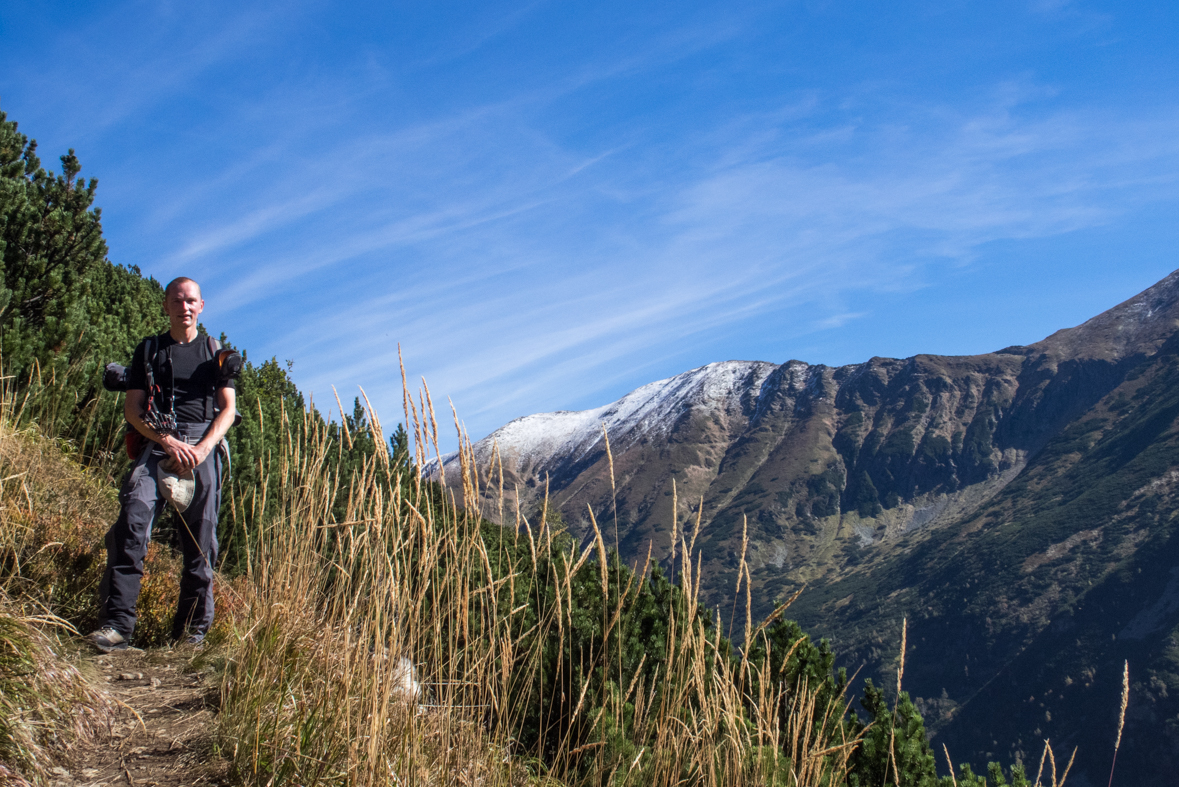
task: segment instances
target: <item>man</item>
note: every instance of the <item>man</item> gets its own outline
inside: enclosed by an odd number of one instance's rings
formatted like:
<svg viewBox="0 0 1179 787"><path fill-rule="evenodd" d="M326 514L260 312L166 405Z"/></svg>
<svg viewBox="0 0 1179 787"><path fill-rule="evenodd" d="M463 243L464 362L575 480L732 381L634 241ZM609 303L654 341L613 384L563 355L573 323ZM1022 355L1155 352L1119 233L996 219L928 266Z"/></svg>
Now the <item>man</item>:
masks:
<svg viewBox="0 0 1179 787"><path fill-rule="evenodd" d="M107 565L100 587L100 628L87 637L103 653L126 648L136 623L136 607L151 530L169 502L180 512L179 536L184 560L178 607L172 629L172 640L199 646L213 621L213 569L217 556L217 515L221 498L222 455L218 447L235 418L235 389L233 380L222 377L211 341L197 332L198 319L204 307L199 284L183 276L166 285L164 307L171 326L167 333L145 339L137 348L128 374L125 414L129 422L147 441L120 492L121 511L106 537Z"/></svg>

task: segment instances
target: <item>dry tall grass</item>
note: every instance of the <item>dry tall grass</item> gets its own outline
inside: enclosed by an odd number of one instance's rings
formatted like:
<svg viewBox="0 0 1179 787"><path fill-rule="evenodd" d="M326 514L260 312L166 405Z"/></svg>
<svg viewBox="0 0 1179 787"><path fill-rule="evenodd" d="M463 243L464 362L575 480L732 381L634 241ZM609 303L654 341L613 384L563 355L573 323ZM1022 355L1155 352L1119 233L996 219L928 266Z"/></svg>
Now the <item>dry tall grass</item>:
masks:
<svg viewBox="0 0 1179 787"><path fill-rule="evenodd" d="M821 706L811 688L787 686L764 668L721 654L721 638L696 615L700 568L692 561L695 534L679 523L686 610L667 622L667 660L653 681L621 675L615 639L621 636L627 605L641 591L647 570L641 566L625 587L608 587L607 552L600 530L586 549L562 548L544 522L515 531L510 552L487 542L473 513L481 480L466 442L462 449L463 501L443 498L417 475L399 479L386 451L380 449L359 476L339 479L327 471L331 443L316 419L296 413L265 427L289 434L281 455L269 457L261 471L281 477L281 500L266 500L264 490L237 504L265 523L252 548L248 581L249 624L238 631L223 690L222 740L241 777L251 784L519 784L544 782L631 785L839 785L856 741L839 738L847 705L842 696ZM580 673L607 676L590 697L591 683L540 685L542 649L560 646L575 624L573 578L581 570L600 571L602 598L615 600L600 610L606 639L597 651L578 653ZM569 704L573 718L563 738L526 751L519 744L527 702L550 703L553 697ZM437 452L437 425L428 393L406 398L407 422L413 426L417 467ZM555 605L535 619L517 602L544 582L556 584ZM348 499L344 518L332 517L333 502L342 490ZM414 665L423 685L420 695L407 680L406 664ZM384 446L376 413L369 413L379 446Z"/></svg>
<svg viewBox="0 0 1179 787"><path fill-rule="evenodd" d="M26 777L33 780L45 780L51 766L69 756L70 749L79 742L96 737L106 732L114 708L106 695L97 689L71 664L57 655L62 645L50 634L55 630L70 630L67 623L46 613L32 614L0 592L0 784L23 784Z"/></svg>
<svg viewBox="0 0 1179 787"><path fill-rule="evenodd" d="M69 458L66 444L47 439L35 428L16 429L19 412L8 389L0 385L0 784L22 784L45 779L51 766L67 756L72 745L96 735L110 722L112 704L73 665L59 656L63 646L57 635L77 633L70 621L86 620L93 615L93 591L100 573L98 558L105 516L110 513L113 495L104 481L91 476Z"/></svg>

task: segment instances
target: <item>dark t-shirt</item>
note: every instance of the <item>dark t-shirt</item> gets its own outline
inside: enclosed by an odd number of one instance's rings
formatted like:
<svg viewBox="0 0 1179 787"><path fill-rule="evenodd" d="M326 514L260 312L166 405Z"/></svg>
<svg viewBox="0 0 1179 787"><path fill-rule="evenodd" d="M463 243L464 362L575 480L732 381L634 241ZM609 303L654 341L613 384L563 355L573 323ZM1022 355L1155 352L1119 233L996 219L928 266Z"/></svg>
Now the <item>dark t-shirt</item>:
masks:
<svg viewBox="0 0 1179 787"><path fill-rule="evenodd" d="M178 423L199 423L210 419L215 400L208 402L218 388L236 388L233 379L219 386L216 382L216 362L210 350L208 337L202 334L190 343L179 343L168 332L156 337L155 356L158 361L155 368L155 382L160 391L155 404L161 413L169 413L169 403L174 386L174 410ZM136 349L128 376L128 388L148 391L146 372L144 361L146 338Z"/></svg>

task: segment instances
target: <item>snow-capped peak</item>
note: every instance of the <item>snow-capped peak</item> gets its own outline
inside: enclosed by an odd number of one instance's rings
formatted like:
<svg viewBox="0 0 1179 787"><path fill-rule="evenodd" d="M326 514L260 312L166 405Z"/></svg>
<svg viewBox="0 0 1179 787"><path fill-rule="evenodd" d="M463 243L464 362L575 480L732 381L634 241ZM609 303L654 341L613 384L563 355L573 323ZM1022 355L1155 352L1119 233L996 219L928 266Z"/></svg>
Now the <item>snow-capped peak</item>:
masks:
<svg viewBox="0 0 1179 787"><path fill-rule="evenodd" d="M561 411L530 415L514 420L474 445L477 462L488 461L496 445L504 462L522 470L536 470L548 460L559 457L562 462L575 462L599 445L604 425L614 451L619 452L640 439L666 434L685 409L693 407L714 408L739 405L742 396L749 391L758 391L766 378L777 366L767 362L730 361L714 363L640 387L615 402L595 409L580 411ZM455 459L454 454L443 458L448 465Z"/></svg>

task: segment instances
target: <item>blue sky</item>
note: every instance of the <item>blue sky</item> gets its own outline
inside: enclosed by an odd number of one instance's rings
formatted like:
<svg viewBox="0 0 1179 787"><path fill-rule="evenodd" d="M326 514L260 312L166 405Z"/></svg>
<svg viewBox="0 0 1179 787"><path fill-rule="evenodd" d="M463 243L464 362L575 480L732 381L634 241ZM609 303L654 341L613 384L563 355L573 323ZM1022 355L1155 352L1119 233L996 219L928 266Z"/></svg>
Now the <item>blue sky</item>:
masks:
<svg viewBox="0 0 1179 787"><path fill-rule="evenodd" d="M73 146L98 187L111 259L164 280L186 274L203 282L207 324L259 358L292 359L295 381L334 411L333 384L348 402L362 385L386 422L401 420L398 341L412 380L425 376L438 403L450 396L474 439L529 412L599 406L644 383L714 361L744 359L840 364L919 353L969 354L1032 342L1125 300L1179 266L1179 7L1172 3L1010 2L555 3L106 2L101 4L8 0L0 8L0 107L38 142L46 163Z"/></svg>

